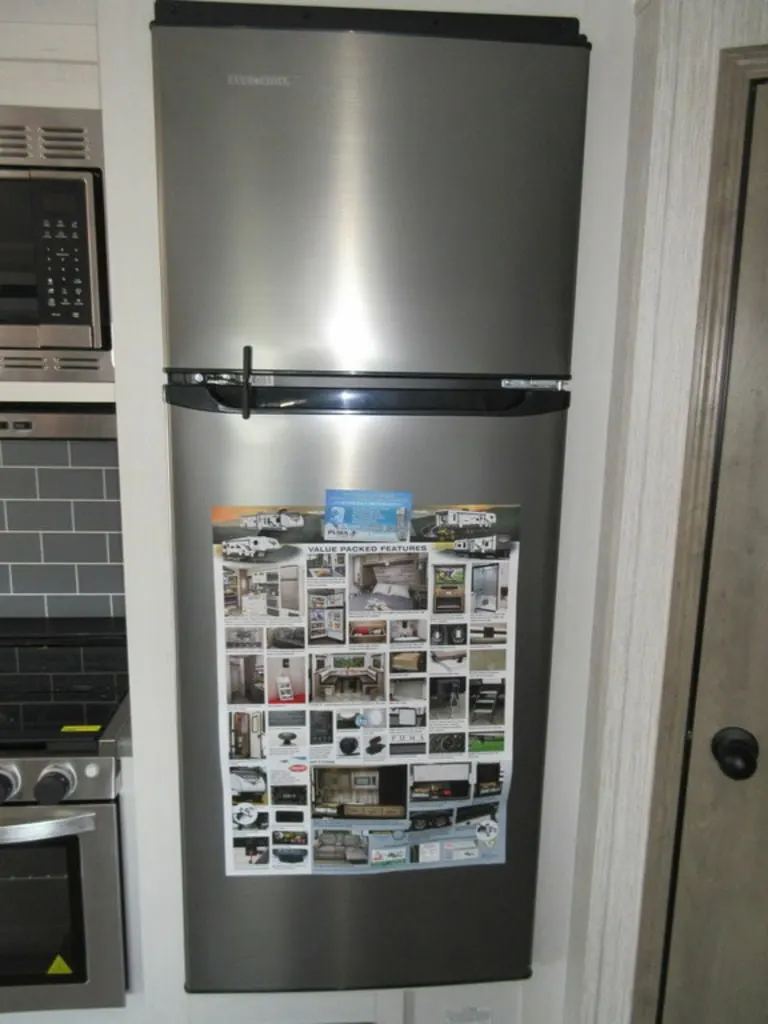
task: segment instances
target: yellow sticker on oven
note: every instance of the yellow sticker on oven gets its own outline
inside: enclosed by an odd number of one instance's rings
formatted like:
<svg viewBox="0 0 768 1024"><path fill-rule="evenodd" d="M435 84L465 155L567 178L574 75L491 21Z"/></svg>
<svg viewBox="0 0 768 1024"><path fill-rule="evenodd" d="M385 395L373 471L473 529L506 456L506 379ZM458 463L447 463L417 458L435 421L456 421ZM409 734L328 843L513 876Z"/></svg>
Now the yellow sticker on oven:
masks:
<svg viewBox="0 0 768 1024"><path fill-rule="evenodd" d="M89 733L101 731L102 727L101 725L63 725L59 730L63 733L82 732Z"/></svg>
<svg viewBox="0 0 768 1024"><path fill-rule="evenodd" d="M69 975L73 973L72 970L61 955L57 955L47 971L47 975Z"/></svg>

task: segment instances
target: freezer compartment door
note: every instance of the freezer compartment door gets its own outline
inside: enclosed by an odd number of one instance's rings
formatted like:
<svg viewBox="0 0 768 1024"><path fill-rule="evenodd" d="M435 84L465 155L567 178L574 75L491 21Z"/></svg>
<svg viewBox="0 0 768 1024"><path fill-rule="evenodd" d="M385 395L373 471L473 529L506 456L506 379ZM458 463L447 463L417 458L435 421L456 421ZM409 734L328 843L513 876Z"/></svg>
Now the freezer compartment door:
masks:
<svg viewBox="0 0 768 1024"><path fill-rule="evenodd" d="M589 50L583 46L435 37L388 32L265 28L158 27L153 32L169 354L173 367L236 366L243 344L253 345L255 366L294 370L505 372L559 376L569 372Z"/></svg>
<svg viewBox="0 0 768 1024"><path fill-rule="evenodd" d="M188 988L193 991L274 991L403 987L525 978L530 970L565 419L565 412L520 418L287 415L251 417L212 415L174 406L171 410L177 579ZM321 506L326 488L411 490L415 507L464 503L521 505L513 770L508 812L507 860L504 866L463 867L375 876L232 877L225 874L225 821L230 811L220 756L212 549L211 507L221 505Z"/></svg>

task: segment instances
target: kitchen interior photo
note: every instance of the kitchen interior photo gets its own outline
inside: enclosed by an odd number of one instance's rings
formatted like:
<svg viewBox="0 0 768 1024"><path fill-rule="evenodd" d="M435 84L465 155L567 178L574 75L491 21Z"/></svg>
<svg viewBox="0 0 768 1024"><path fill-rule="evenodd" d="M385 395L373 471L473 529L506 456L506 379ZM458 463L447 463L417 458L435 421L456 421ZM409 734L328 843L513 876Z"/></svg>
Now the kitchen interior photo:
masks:
<svg viewBox="0 0 768 1024"><path fill-rule="evenodd" d="M407 766L380 766L375 768L345 768L321 767L312 769L312 815L316 818L403 819L406 812L407 790Z"/></svg>
<svg viewBox="0 0 768 1024"><path fill-rule="evenodd" d="M342 589L315 590L311 588L308 592L309 624L308 641L310 645L344 644L346 640L346 618L345 595Z"/></svg>
<svg viewBox="0 0 768 1024"><path fill-rule="evenodd" d="M312 668L311 699L314 703L358 702L382 701L386 699L386 680L384 662L385 655L373 653L362 653L353 655L328 655L312 654L311 659Z"/></svg>
<svg viewBox="0 0 768 1024"><path fill-rule="evenodd" d="M227 563L222 566L225 615L234 618L262 618L266 616L277 617L299 618L303 612L303 591L300 587L299 566L283 565L267 571L256 567L245 567Z"/></svg>

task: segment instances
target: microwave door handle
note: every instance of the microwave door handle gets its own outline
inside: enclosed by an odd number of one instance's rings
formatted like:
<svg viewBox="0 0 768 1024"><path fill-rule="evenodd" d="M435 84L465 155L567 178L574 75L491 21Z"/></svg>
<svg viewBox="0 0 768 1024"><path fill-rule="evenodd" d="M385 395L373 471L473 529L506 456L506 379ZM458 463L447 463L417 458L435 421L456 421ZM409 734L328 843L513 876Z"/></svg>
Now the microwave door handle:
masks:
<svg viewBox="0 0 768 1024"><path fill-rule="evenodd" d="M79 813L38 821L21 821L6 825L0 825L0 845L32 843L63 838L95 831L95 816L93 812Z"/></svg>

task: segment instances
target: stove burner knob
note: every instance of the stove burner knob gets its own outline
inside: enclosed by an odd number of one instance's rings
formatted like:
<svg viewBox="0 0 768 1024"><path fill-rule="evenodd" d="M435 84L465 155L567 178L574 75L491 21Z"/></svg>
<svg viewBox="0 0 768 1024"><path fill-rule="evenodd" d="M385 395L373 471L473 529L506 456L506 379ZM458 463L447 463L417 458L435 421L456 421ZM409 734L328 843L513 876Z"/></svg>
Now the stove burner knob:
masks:
<svg viewBox="0 0 768 1024"><path fill-rule="evenodd" d="M15 765L4 765L0 767L0 805L4 804L16 795L21 787L21 780L19 772Z"/></svg>
<svg viewBox="0 0 768 1024"><path fill-rule="evenodd" d="M75 772L69 764L53 764L44 769L34 787L34 795L37 802L43 805L52 805L59 804L74 792L77 780Z"/></svg>

